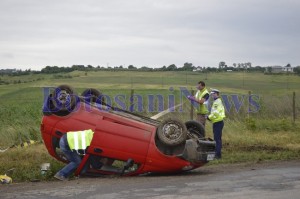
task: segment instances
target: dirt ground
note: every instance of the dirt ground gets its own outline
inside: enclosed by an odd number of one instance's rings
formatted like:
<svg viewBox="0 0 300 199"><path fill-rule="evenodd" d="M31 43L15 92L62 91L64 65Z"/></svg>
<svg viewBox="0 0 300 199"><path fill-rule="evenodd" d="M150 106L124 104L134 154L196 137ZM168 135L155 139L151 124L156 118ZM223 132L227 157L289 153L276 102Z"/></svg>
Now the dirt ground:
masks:
<svg viewBox="0 0 300 199"><path fill-rule="evenodd" d="M256 163L238 164L225 164L205 166L195 170L177 175L152 175L132 177L120 177L112 176L92 178L88 177L79 178L64 182L54 180L46 182L34 182L14 183L10 185L0 185L1 194L1 198L64 198L68 197L83 198L89 198L88 196L93 195L95 199L100 195L104 198L139 198L140 194L145 198L154 196L158 198L165 195L164 191L169 193L175 190L181 193L189 186L193 186L187 194L187 195L204 191L200 188L204 186L214 194L216 179L219 179L219 183L236 179L238 180L251 178L254 176L260 177L259 183L273 176L269 177L270 171L277 173L287 168L299 168L300 164L300 160L293 161L277 161ZM232 187L228 187L228 190L236 190L236 186L241 183L237 181L235 186L233 181ZM160 195L153 195L159 186L161 190ZM281 174L275 178L283 178L281 181L286 181L282 176L286 176L289 174ZM203 181L207 182L199 187L195 187L195 183L203 183ZM251 182L245 187L250 187L257 182ZM261 185L268 187L270 180ZM185 198L184 194L177 198ZM300 179L296 176L297 184ZM265 171L266 177L263 176ZM192 198L196 195L189 196ZM219 186L224 188L224 185ZM139 194L139 191L144 192Z"/></svg>

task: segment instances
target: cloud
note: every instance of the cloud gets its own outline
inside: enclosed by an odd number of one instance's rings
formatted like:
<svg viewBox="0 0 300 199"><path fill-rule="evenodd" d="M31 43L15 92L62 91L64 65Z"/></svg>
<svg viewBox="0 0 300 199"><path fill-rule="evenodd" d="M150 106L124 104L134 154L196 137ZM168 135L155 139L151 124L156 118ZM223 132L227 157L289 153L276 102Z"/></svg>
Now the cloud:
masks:
<svg viewBox="0 0 300 199"><path fill-rule="evenodd" d="M262 1L256 0L233 0L223 1L213 0L209 1L199 0L174 1L170 0L129 0L125 1L119 0L104 1L100 0L89 0L85 1L73 0L58 1L20 0L1 0L0 5L0 51L1 59L0 67L14 67L18 66L42 68L47 65L70 66L74 64L88 64L106 66L108 62L112 66L132 64L138 66L160 67L164 65L175 64L180 67L186 62L191 62L197 66L217 66L220 61L225 61L229 66L234 62L251 62L255 65L287 64L300 65L300 59L296 52L300 42L298 34L300 28L299 13L300 3L295 0Z"/></svg>

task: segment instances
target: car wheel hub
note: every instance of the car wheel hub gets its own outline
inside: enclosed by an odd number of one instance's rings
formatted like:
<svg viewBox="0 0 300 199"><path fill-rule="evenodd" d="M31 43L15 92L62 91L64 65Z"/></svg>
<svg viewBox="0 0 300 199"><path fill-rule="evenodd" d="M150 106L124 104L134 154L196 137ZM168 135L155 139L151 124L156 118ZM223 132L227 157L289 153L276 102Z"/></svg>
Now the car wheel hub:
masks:
<svg viewBox="0 0 300 199"><path fill-rule="evenodd" d="M166 137L171 140L174 140L180 137L182 133L182 128L179 126L178 125L169 123L170 124L166 124L164 127L164 132L163 130L165 137Z"/></svg>
<svg viewBox="0 0 300 199"><path fill-rule="evenodd" d="M57 98L60 103L64 105L70 102L70 94L66 91L62 90L64 91L60 91L58 94L58 98Z"/></svg>

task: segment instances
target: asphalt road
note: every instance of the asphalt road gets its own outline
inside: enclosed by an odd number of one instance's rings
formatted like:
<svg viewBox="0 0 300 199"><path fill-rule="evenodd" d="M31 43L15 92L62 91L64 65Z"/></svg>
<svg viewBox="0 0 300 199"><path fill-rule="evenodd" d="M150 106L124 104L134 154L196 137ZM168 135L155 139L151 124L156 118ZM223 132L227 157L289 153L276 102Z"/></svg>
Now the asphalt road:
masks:
<svg viewBox="0 0 300 199"><path fill-rule="evenodd" d="M54 181L48 182L26 183L7 185L0 185L0 199L6 199L19 198L25 199L62 198L91 199L106 198L104 199L121 198L131 199L138 198L155 198L159 199L180 198L196 199L201 198L217 198L228 199L237 198L241 199L246 198L254 198L275 199L277 198L300 199L300 159L299 161L279 162L264 163L248 165L229 165L205 166L194 171L178 175L158 176L118 177L92 178L82 178L71 180L66 182Z"/></svg>

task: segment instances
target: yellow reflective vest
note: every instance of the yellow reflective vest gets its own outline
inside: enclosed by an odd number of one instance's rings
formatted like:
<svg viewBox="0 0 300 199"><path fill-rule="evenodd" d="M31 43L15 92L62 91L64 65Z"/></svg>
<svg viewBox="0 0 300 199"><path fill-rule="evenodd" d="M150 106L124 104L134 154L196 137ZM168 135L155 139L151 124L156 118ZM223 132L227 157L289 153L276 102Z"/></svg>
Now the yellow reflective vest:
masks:
<svg viewBox="0 0 300 199"><path fill-rule="evenodd" d="M209 112L207 106L207 102L206 102L202 104L198 104L200 105L198 106L196 111L198 115L199 114L208 114ZM205 87L204 90L203 88L201 92L199 89L195 95L195 97L197 100L201 100L206 94L210 94L209 93Z"/></svg>
<svg viewBox="0 0 300 199"><path fill-rule="evenodd" d="M212 105L211 111L208 117L212 122L213 123L221 121L225 118L225 110L222 102L220 98L219 98L215 100Z"/></svg>
<svg viewBox="0 0 300 199"><path fill-rule="evenodd" d="M68 144L71 150L77 150L75 151L81 150L85 150L90 144L92 140L94 132L90 129L88 130L79 131L69 132L67 134L67 138Z"/></svg>

